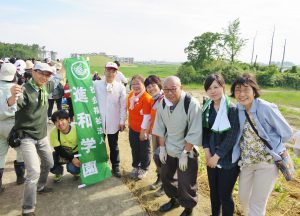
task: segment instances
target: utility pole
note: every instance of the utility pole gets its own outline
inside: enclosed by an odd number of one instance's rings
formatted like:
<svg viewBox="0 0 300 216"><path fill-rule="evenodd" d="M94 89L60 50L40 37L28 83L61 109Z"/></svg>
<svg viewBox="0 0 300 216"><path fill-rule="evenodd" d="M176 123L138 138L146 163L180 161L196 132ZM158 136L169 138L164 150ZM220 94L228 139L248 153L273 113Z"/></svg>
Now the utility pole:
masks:
<svg viewBox="0 0 300 216"><path fill-rule="evenodd" d="M257 33L256 31L253 41L253 46L252 50L251 61L250 65L252 65L253 61L253 57L255 48L255 42Z"/></svg>
<svg viewBox="0 0 300 216"><path fill-rule="evenodd" d="M275 30L275 25L274 28L272 38L271 49L270 53L269 66L271 65L272 57L273 45Z"/></svg>
<svg viewBox="0 0 300 216"><path fill-rule="evenodd" d="M257 60L258 55L257 54L254 62L254 68L256 66Z"/></svg>
<svg viewBox="0 0 300 216"><path fill-rule="evenodd" d="M285 56L286 42L286 38L285 40L284 47L282 60L280 70L280 72L282 72L283 66Z"/></svg>

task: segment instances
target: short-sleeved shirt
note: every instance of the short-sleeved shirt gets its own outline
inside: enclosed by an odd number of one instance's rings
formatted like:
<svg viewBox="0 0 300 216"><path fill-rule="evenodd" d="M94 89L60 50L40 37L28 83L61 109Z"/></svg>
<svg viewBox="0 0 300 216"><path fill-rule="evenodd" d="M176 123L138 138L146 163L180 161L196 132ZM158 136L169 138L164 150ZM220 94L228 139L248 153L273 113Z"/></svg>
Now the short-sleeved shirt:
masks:
<svg viewBox="0 0 300 216"><path fill-rule="evenodd" d="M70 147L73 149L73 152L77 152L78 150L78 148L74 148L77 146L77 136L76 129L75 127L71 127L71 129L69 133L67 134L62 134L64 133L60 132L60 141L62 142L59 142L58 137L58 129L55 127L51 130L50 135L50 145L53 147L57 147L61 145L61 146Z"/></svg>
<svg viewBox="0 0 300 216"><path fill-rule="evenodd" d="M143 116L146 115L150 115L151 113L152 106L153 100L151 96L145 91L141 96L138 101L139 102L135 102L133 110L129 109L130 102L130 98L134 95L134 92L130 92L130 93L128 96L127 103L129 115L128 114L128 119L129 127L136 132L140 132L141 130L141 125L143 121Z"/></svg>

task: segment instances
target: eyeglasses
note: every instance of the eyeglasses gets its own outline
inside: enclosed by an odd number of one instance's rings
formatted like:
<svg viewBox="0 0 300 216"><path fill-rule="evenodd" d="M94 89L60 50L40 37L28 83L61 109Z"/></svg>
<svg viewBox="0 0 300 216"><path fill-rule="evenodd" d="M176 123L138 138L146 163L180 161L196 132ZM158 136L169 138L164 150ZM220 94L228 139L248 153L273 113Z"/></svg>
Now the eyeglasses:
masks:
<svg viewBox="0 0 300 216"><path fill-rule="evenodd" d="M39 75L44 76L47 78L50 78L52 74L51 73L38 70L35 71L39 74Z"/></svg>
<svg viewBox="0 0 300 216"><path fill-rule="evenodd" d="M247 88L245 89L241 90L243 89L235 89L234 92L236 94L241 94L242 93L247 94L251 92L251 88Z"/></svg>
<svg viewBox="0 0 300 216"><path fill-rule="evenodd" d="M178 90L177 89L175 86L174 88L170 88L170 89L165 88L163 89L164 93L174 93Z"/></svg>

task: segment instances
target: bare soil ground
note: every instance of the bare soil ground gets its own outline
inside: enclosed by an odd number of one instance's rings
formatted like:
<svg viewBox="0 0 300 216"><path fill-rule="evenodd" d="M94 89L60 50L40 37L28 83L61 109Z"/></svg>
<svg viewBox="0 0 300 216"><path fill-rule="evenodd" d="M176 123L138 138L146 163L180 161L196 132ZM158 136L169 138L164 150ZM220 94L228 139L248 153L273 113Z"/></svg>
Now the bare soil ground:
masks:
<svg viewBox="0 0 300 216"><path fill-rule="evenodd" d="M129 177L129 173L132 169L131 164L132 161L131 156L131 151L128 139L128 130L127 130L120 134L120 141L119 141L121 157L121 167L123 175L122 180L127 186L140 203L141 206L147 211L149 215L162 215L158 210L160 205L161 205L169 200L166 195L158 198L154 196L155 191L149 190L149 185L155 182L156 178L155 167L154 162L152 161L148 175L145 179L138 181L133 180ZM278 180L276 186L276 190L282 192L277 192L274 190L268 203L267 210L267 215L277 216L286 215L293 216L300 215L300 166L297 169L297 174L295 180L288 182L285 181L282 176ZM202 157L200 161L198 180L198 204L194 210L194 215L199 216L210 215L210 208L209 189L207 179L205 162ZM238 192L236 189L233 194L235 199L236 207L235 215L242 215L241 208L238 199ZM183 210L182 206L163 215L179 215ZM202 102L202 94L197 91L191 91L192 94Z"/></svg>

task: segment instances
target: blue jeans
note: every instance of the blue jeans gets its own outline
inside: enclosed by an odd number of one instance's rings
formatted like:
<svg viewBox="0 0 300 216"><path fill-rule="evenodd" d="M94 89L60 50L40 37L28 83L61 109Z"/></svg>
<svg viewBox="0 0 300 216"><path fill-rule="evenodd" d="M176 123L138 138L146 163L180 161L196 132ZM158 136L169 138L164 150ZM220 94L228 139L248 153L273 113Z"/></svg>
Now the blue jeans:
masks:
<svg viewBox="0 0 300 216"><path fill-rule="evenodd" d="M64 169L62 165L62 164L59 163L59 156L57 152L55 151L51 154L53 154L54 165L50 170L51 173L56 174L61 174L62 176L63 172L63 168ZM80 173L80 168L75 166L74 166L72 162L68 162L66 165L67 169L68 172L74 175Z"/></svg>

